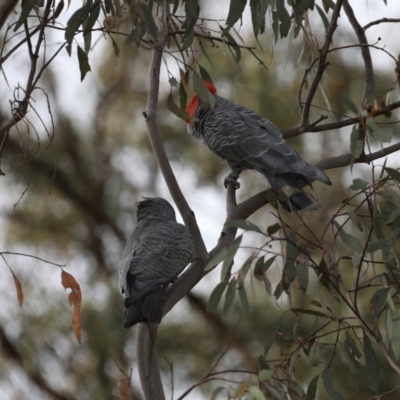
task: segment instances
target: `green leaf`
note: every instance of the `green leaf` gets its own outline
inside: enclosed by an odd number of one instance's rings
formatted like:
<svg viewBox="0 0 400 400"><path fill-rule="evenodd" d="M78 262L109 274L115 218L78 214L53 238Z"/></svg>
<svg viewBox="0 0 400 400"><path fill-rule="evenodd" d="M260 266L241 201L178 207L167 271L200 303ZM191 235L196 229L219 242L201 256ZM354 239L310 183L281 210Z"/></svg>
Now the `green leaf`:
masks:
<svg viewBox="0 0 400 400"><path fill-rule="evenodd" d="M200 8L197 0L188 0L184 2L185 6L185 11L186 19L184 23L185 30L185 34L184 37L188 36L189 35L193 33L194 27L198 20L200 11Z"/></svg>
<svg viewBox="0 0 400 400"><path fill-rule="evenodd" d="M362 153L364 148L364 144L362 140L359 140L359 132L357 126L358 125L354 125L351 132L350 137L350 150L352 158L351 159L351 167L352 167L354 160L358 159Z"/></svg>
<svg viewBox="0 0 400 400"><path fill-rule="evenodd" d="M208 72L205 68L200 65L199 66L200 74L203 81L207 81L208 82L213 83L212 79Z"/></svg>
<svg viewBox="0 0 400 400"><path fill-rule="evenodd" d="M372 297L369 303L370 311L372 315L372 319L374 326L378 321L379 315L386 302L387 297L389 289L387 288L384 288L377 290Z"/></svg>
<svg viewBox="0 0 400 400"><path fill-rule="evenodd" d="M265 17L267 10L269 6L269 0L250 0L250 6L252 22L253 30L256 40L259 33L263 33L265 30Z"/></svg>
<svg viewBox="0 0 400 400"><path fill-rule="evenodd" d="M247 295L246 291L244 286L242 285L237 289L244 314L248 317L250 316L250 310Z"/></svg>
<svg viewBox="0 0 400 400"><path fill-rule="evenodd" d="M266 272L275 260L277 256L274 256L265 261L264 266L263 265L264 272Z"/></svg>
<svg viewBox="0 0 400 400"><path fill-rule="evenodd" d="M317 10L323 23L326 32L328 29L330 24L328 19L326 15L322 9L317 5L316 6Z"/></svg>
<svg viewBox="0 0 400 400"><path fill-rule="evenodd" d="M197 71L193 71L192 77L193 79L193 86L195 91L199 96L202 102L206 103L207 104L213 109L215 104L215 99L213 95L207 90L201 77Z"/></svg>
<svg viewBox="0 0 400 400"><path fill-rule="evenodd" d="M111 41L112 39L112 44L114 49L114 53L116 57L118 57L120 53L120 52L117 42L113 39L111 35L110 34Z"/></svg>
<svg viewBox="0 0 400 400"><path fill-rule="evenodd" d="M88 61L88 57L84 50L79 46L77 46L77 53L81 75L81 81L83 81L87 73L87 72L91 71L91 69Z"/></svg>
<svg viewBox="0 0 400 400"><path fill-rule="evenodd" d="M333 10L335 7L335 2L334 4L333 0L322 0L323 2L324 3L330 8Z"/></svg>
<svg viewBox="0 0 400 400"><path fill-rule="evenodd" d="M180 1L178 0L174 0L174 4L172 14L176 14L177 10L178 10Z"/></svg>
<svg viewBox="0 0 400 400"><path fill-rule="evenodd" d="M247 2L247 0L231 0L230 2L230 6L228 15L227 20L226 22L227 26L224 31L223 35L225 35L230 28L240 19L241 19Z"/></svg>
<svg viewBox="0 0 400 400"><path fill-rule="evenodd" d="M171 91L167 99L167 106L170 111L179 118L183 120L190 120L191 116L190 118L189 114L184 111L174 103L172 93Z"/></svg>
<svg viewBox="0 0 400 400"><path fill-rule="evenodd" d="M238 286L243 286L245 278L246 278L247 274L251 267L254 256L252 255L248 257L248 258L244 263L240 270L239 271L237 278Z"/></svg>
<svg viewBox="0 0 400 400"><path fill-rule="evenodd" d="M390 143L392 140L393 132L392 128L388 127L380 127L379 129L378 138L381 142L386 143Z"/></svg>
<svg viewBox="0 0 400 400"><path fill-rule="evenodd" d="M180 50L183 51L187 50L192 44L194 40L194 30L190 30L185 36L183 40L182 45Z"/></svg>
<svg viewBox="0 0 400 400"><path fill-rule="evenodd" d="M286 259L283 271L282 280L282 285L283 289L287 292L291 284L296 278L296 271L295 262L300 252L298 248L290 241L288 241L286 247Z"/></svg>
<svg viewBox="0 0 400 400"><path fill-rule="evenodd" d="M204 46L202 41L200 40L198 41L200 48L207 59L211 66L212 68L213 66L211 59L208 54Z"/></svg>
<svg viewBox="0 0 400 400"><path fill-rule="evenodd" d="M279 230L281 227L282 226L278 223L275 223L275 224L268 227L267 229L267 233L270 235L272 235L279 231Z"/></svg>
<svg viewBox="0 0 400 400"><path fill-rule="evenodd" d="M114 6L112 0L105 0L104 3L105 3L106 13L109 14L111 12L112 15L115 16L115 11Z"/></svg>
<svg viewBox="0 0 400 400"><path fill-rule="evenodd" d="M225 281L229 280L230 276L230 272L233 264L233 260L240 246L243 236L244 235L240 235L232 242L228 248L223 264L221 271L221 281Z"/></svg>
<svg viewBox="0 0 400 400"><path fill-rule="evenodd" d="M258 226L251 222L246 220L228 220L225 225L229 227L232 227L242 229L246 231L252 231L256 232L263 233L261 229Z"/></svg>
<svg viewBox="0 0 400 400"><path fill-rule="evenodd" d="M260 388L258 386L252 385L247 388L247 393L250 395L246 398L249 400L267 400Z"/></svg>
<svg viewBox="0 0 400 400"><path fill-rule="evenodd" d="M264 257L262 257L258 259L254 268L254 276L257 280L262 281L265 274L264 267Z"/></svg>
<svg viewBox="0 0 400 400"><path fill-rule="evenodd" d="M297 315L302 314L306 314L324 318L332 319L330 318L332 317L322 312L314 310L299 308L292 308L289 310L293 312Z"/></svg>
<svg viewBox="0 0 400 400"><path fill-rule="evenodd" d="M357 179L354 179L352 184L350 187L350 189L356 191L361 190L365 190L369 185L369 183L359 178L355 178Z"/></svg>
<svg viewBox="0 0 400 400"><path fill-rule="evenodd" d="M309 275L308 266L301 262L299 263L298 263L295 269L297 278L299 283L299 288L304 294L307 290L308 285L309 281Z"/></svg>
<svg viewBox="0 0 400 400"><path fill-rule="evenodd" d="M364 223L363 218L362 218L356 214L350 211L347 211L347 213L351 219L354 224L356 225L360 232L363 232L364 230L362 225L363 221Z"/></svg>
<svg viewBox="0 0 400 400"><path fill-rule="evenodd" d="M272 26L275 40L274 44L276 45L279 35L279 17L277 12L275 11L272 12L272 17L273 21Z"/></svg>
<svg viewBox="0 0 400 400"><path fill-rule="evenodd" d="M16 32L28 18L29 14L32 10L36 3L36 0L25 0L22 5L22 8L20 16L14 28L14 32Z"/></svg>
<svg viewBox="0 0 400 400"><path fill-rule="evenodd" d="M227 249L225 246L224 248L220 250L220 252L213 257L209 262L206 267L205 266L204 272L206 272L212 269L225 259L227 253Z"/></svg>
<svg viewBox="0 0 400 400"><path fill-rule="evenodd" d="M310 382L307 389L307 399L310 400L314 400L316 397L317 387L318 385L319 375L316 375Z"/></svg>
<svg viewBox="0 0 400 400"><path fill-rule="evenodd" d="M152 14L152 9L145 3L143 3L141 9L141 13L146 26L146 32L153 38L154 42L157 42L158 38L158 32L157 27Z"/></svg>
<svg viewBox="0 0 400 400"><path fill-rule="evenodd" d="M369 387L373 392L378 393L380 384L380 372L378 360L376 355L372 347L372 344L368 336L364 330L364 337L363 344L366 361L368 372L368 379Z"/></svg>
<svg viewBox="0 0 400 400"><path fill-rule="evenodd" d="M344 94L338 93L339 96L341 100L347 107L347 108L355 114L358 115L359 113L359 112L355 104L346 96Z"/></svg>
<svg viewBox="0 0 400 400"><path fill-rule="evenodd" d="M222 386L218 386L220 387L215 388L212 393L210 400L216 400L219 394L222 394L222 392L227 390L226 387Z"/></svg>
<svg viewBox="0 0 400 400"><path fill-rule="evenodd" d="M268 370L270 369L269 365L263 356L259 356L258 359L258 363L260 367L261 370Z"/></svg>
<svg viewBox="0 0 400 400"><path fill-rule="evenodd" d="M398 359L400 358L400 317L397 313L397 317L395 316L392 320L392 333L393 331L392 342L393 352L397 360Z"/></svg>
<svg viewBox="0 0 400 400"><path fill-rule="evenodd" d="M277 301L280 297L283 291L283 289L282 282L279 282L276 287L273 296L274 294L274 296Z"/></svg>
<svg viewBox="0 0 400 400"><path fill-rule="evenodd" d="M344 400L343 396L335 389L333 384L331 368L329 367L324 370L323 375L323 381L325 389L329 396L334 400Z"/></svg>
<svg viewBox="0 0 400 400"><path fill-rule="evenodd" d="M84 32L83 36L85 36L90 33L99 16L100 12L100 3L98 2L96 2L92 8L91 8L89 16L87 20L87 23L85 27L85 30L87 30L87 32Z"/></svg>
<svg viewBox="0 0 400 400"><path fill-rule="evenodd" d="M288 12L285 7L285 3L284 0L276 0L276 7L278 14L279 22L280 20L279 30L281 38L283 38L287 36L289 32L291 25L291 18Z"/></svg>
<svg viewBox="0 0 400 400"><path fill-rule="evenodd" d="M365 101L366 105L367 104L373 103L375 99L388 93L389 92L394 90L394 87L390 88L382 89L380 89L371 94Z"/></svg>
<svg viewBox="0 0 400 400"><path fill-rule="evenodd" d="M346 329L346 336L345 343L347 343L347 344L352 351L352 352L357 358L361 358L362 357L362 353L361 352L358 348L354 340L350 335Z"/></svg>
<svg viewBox="0 0 400 400"><path fill-rule="evenodd" d="M319 365L319 350L320 348L319 343L319 339L316 339L313 343L310 349L309 356L310 364L314 367L318 367Z"/></svg>
<svg viewBox="0 0 400 400"><path fill-rule="evenodd" d="M269 333L264 346L264 356L266 356L273 344L275 340L275 338L280 328L285 314L282 314L272 327Z"/></svg>
<svg viewBox="0 0 400 400"><path fill-rule="evenodd" d="M71 46L75 33L78 29L87 13L87 5L85 6L80 8L76 11L74 13L70 18L67 23L67 26L65 32L65 40L67 41L67 45L66 48L69 55L71 56Z"/></svg>
<svg viewBox="0 0 400 400"><path fill-rule="evenodd" d="M350 351L350 347L347 341L345 341L343 346L345 358L346 358L347 364L349 368L352 375L353 380L356 386L357 386L357 382L356 365L355 355Z"/></svg>
<svg viewBox="0 0 400 400"><path fill-rule="evenodd" d="M224 317L226 317L234 301L236 293L236 280L234 276L230 281L228 285L228 288L225 296L225 300L223 308L222 315Z"/></svg>
<svg viewBox="0 0 400 400"><path fill-rule="evenodd" d="M382 249L390 245L392 240L391 238L383 238L385 239L381 239L374 242L370 242L367 247L367 251L370 252L374 252L378 250Z"/></svg>
<svg viewBox="0 0 400 400"><path fill-rule="evenodd" d="M333 221L333 222L339 233L339 235L344 243L354 250L356 253L360 254L364 251L364 247L362 244L355 236L345 233L343 229L337 222L338 221Z"/></svg>
<svg viewBox="0 0 400 400"><path fill-rule="evenodd" d="M274 373L274 371L268 368L266 369L262 369L258 374L258 378L259 382L266 381L267 381L273 377Z"/></svg>
<svg viewBox="0 0 400 400"><path fill-rule="evenodd" d="M400 172L397 170L387 167L385 167L385 171L389 174L390 177L394 179L399 183L400 183Z"/></svg>
<svg viewBox="0 0 400 400"><path fill-rule="evenodd" d="M214 289L210 296L207 307L207 310L213 313L215 313L216 310L221 299L222 295L225 290L227 286L227 284L223 282L220 282Z"/></svg>
<svg viewBox="0 0 400 400"><path fill-rule="evenodd" d="M64 0L61 0L57 5L53 15L52 18L53 23L58 18L61 13L63 9L65 4L64 5Z"/></svg>

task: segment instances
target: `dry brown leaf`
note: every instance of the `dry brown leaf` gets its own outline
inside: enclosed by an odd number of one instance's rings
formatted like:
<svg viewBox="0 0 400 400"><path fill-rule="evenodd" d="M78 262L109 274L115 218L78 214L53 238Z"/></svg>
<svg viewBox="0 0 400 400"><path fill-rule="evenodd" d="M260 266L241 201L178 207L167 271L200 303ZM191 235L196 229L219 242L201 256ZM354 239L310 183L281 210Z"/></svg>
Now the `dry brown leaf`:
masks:
<svg viewBox="0 0 400 400"><path fill-rule="evenodd" d="M120 400L132 400L131 393L130 394L129 380L125 377L121 377L118 381L119 390Z"/></svg>
<svg viewBox="0 0 400 400"><path fill-rule="evenodd" d="M72 289L68 296L69 305L74 307L74 311L72 323L73 329L79 344L81 344L81 308L82 296L79 284L78 284L73 276L62 269L61 271L62 284L65 289Z"/></svg>
<svg viewBox="0 0 400 400"><path fill-rule="evenodd" d="M9 266L9 269L12 274L17 293L17 298L20 306L22 307L23 303L23 292L21 283L11 268Z"/></svg>

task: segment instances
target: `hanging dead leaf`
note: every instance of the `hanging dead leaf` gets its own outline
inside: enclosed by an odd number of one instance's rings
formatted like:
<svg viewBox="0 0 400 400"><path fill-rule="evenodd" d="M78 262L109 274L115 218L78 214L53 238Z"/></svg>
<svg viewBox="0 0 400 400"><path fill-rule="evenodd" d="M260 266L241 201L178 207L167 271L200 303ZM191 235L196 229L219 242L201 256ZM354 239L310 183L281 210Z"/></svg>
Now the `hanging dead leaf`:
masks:
<svg viewBox="0 0 400 400"><path fill-rule="evenodd" d="M13 277L17 293L17 298L20 306L22 307L23 303L23 292L21 283L11 268L9 266L9 269Z"/></svg>
<svg viewBox="0 0 400 400"><path fill-rule="evenodd" d="M121 376L118 380L118 384L119 390L120 400L130 400L132 399L129 385L129 379L123 376Z"/></svg>
<svg viewBox="0 0 400 400"><path fill-rule="evenodd" d="M73 329L79 344L81 344L81 314L80 312L81 308L82 296L79 284L78 284L73 276L61 269L62 286L63 285L65 289L72 289L68 296L69 305L74 307L74 311L72 323Z"/></svg>

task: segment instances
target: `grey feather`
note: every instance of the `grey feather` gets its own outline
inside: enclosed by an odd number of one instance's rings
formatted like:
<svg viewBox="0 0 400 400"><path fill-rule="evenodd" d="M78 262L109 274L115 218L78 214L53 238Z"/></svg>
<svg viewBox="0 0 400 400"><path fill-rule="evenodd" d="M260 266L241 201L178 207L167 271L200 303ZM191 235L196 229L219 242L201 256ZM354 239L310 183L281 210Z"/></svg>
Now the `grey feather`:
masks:
<svg viewBox="0 0 400 400"><path fill-rule="evenodd" d="M311 180L318 180L331 186L331 181L327 175L316 167L309 164L290 146L285 142L278 127L243 106L232 103L216 94L215 99L215 106L212 110L208 105L201 102L194 115L199 119L193 123L191 130L194 135L204 141L210 149L222 159L227 160L233 171L241 171L247 169L253 169L263 174L268 180L274 192L278 195L282 192L282 188L286 186L292 187L295 193L289 197L288 202L280 196L280 202L287 211L303 209L313 203L302 189L304 183L311 186Z"/></svg>
<svg viewBox="0 0 400 400"><path fill-rule="evenodd" d="M194 242L188 230L184 225L177 223L174 210L166 200L159 198L148 198L138 204L137 213L137 226L128 239L119 268L121 290L125 297L124 327L128 328L139 322L160 322L162 315L162 287L174 280L193 259L194 255Z"/></svg>

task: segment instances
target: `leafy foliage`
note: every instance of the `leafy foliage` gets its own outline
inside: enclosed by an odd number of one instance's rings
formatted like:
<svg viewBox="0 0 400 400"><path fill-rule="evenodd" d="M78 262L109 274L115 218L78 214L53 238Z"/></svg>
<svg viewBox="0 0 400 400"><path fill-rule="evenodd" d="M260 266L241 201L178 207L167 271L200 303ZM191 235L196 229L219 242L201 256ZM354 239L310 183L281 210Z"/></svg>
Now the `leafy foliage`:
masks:
<svg viewBox="0 0 400 400"><path fill-rule="evenodd" d="M290 88L283 92L283 83L275 97L268 81L278 81L280 77L270 67L269 78L261 77L248 65L257 63L266 68L260 48L273 42L285 44L288 62L296 54L302 77L296 77L297 97L302 120L289 137L319 128L321 120L310 103L333 113L330 127L344 127L348 138L343 147L352 167L359 162L370 162L397 149L385 146L398 136L396 123L381 122L400 106L392 101L393 76L361 95L361 88L353 83L362 72L354 70L348 85L333 75L343 63L334 61L341 50L331 40L340 14L347 13L340 1L230 0L225 21L203 18L202 3L195 0L172 0L170 14L160 23L163 3L155 1L88 0L81 3L45 1L44 7L39 2L26 0L6 30L1 55L1 66L26 43L30 71L26 86L17 86L10 101L11 109L3 109L0 151L6 166L19 179L17 161L32 170L33 194L26 194L38 206L34 211L24 208L9 217L11 225L23 222L18 238L30 244L56 243L59 249L78 248L80 253L88 254L94 269L89 283L107 287L107 307L98 305L93 299L82 305L82 288L70 274L62 270L62 285L71 291L68 295L69 304L74 308L72 326L76 338L89 337L86 351L88 366L74 357L73 351L62 359L57 345L46 347L21 333L21 338L40 354L55 353L65 367L65 375L76 373L97 385L96 391L83 383L73 396L107 393L118 381L120 398L129 399L129 374L110 378L110 359L122 360L122 369L137 361L126 355L132 348L130 334L122 334L115 312L122 302L109 280L117 261L105 253L124 241L125 220L131 220L132 205L126 206L126 197L136 197L143 191L155 191L156 170L148 143L138 134L140 123L124 120L133 109L144 110L144 97L118 76L130 76L133 69L139 80L150 66L139 66L144 53L132 51L130 46L158 51L163 33L158 26L165 22L167 34L164 57L170 88L164 100L170 112L182 120L190 120L185 110L191 89L212 108L215 100L202 84L220 75L238 101L263 108L266 93L270 100L265 108L273 119L285 108L281 122L287 123L296 94ZM209 259L201 273L207 273L220 266L220 281L211 292L208 302L196 302L203 324L191 319L186 329L161 325L160 342L177 357L195 354L197 370L190 372L213 398L282 399L314 399L324 392L332 399L343 399L351 392L384 395L395 389L387 376L399 372L400 342L397 309L399 301L400 172L385 165L377 178L377 164L372 164L371 183L357 176L353 181L350 195L342 188L335 187L335 197L343 199L340 205L327 198L322 209L293 217L282 215L271 192L267 191L263 197L275 208L267 228L261 218L255 222L228 217L224 228L244 231ZM94 69L92 54L102 38L115 56L128 59L129 68L121 72L111 68L115 59L104 68L104 97L92 122L95 132L76 132L62 120L60 111L53 117L50 97L41 86L47 71L64 46L79 68L81 81ZM187 141L164 123L165 144L174 160L181 163L190 158L215 179L222 167L210 158L205 161ZM131 183L115 166L122 152L129 146L136 148L150 171L147 184ZM244 372L240 365L227 362L227 372L215 370L224 362L223 355L215 361L215 353L226 343L241 355L248 369ZM36 109L36 93L43 93L49 121L38 130L30 120L32 114L42 119ZM27 283L17 274L11 270L19 304L26 306ZM256 44L245 45L243 11L250 7L252 30ZM248 97L246 79L226 67L232 62L250 74L248 80L260 82ZM10 357L22 365L18 351L2 330L0 338ZM325 27L320 45L310 22L316 15ZM45 386L38 366L29 378L53 396L51 386ZM55 192L50 207L40 201L49 184L49 176ZM62 31L64 39L47 47L49 32ZM224 373L240 376L238 380L223 379ZM32 147L32 129L37 137L37 150ZM57 314L57 327L47 328L56 331L64 322ZM63 332L66 337L71 329L69 321ZM364 42L350 47L369 48ZM42 240L39 232L52 232ZM175 90L179 93L179 102L174 102ZM335 148L342 146L336 135ZM128 146L122 136L131 137ZM370 149L379 146L378 155ZM212 386L216 380L225 386ZM162 120L171 116L164 111ZM172 59L178 68L170 68ZM60 225L64 230L53 234ZM54 86L47 84L49 94Z"/></svg>

